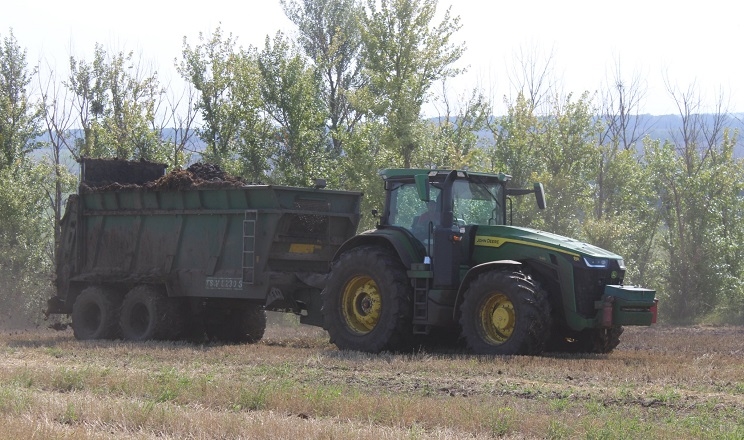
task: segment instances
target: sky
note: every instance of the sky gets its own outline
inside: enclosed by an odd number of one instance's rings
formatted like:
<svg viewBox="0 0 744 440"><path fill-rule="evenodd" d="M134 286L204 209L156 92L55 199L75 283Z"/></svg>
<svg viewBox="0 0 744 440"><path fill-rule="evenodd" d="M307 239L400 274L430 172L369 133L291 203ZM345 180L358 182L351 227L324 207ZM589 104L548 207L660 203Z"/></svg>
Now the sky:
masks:
<svg viewBox="0 0 744 440"><path fill-rule="evenodd" d="M452 101L476 87L488 95L497 107L510 92L510 72L514 70L519 53L535 54L540 63L552 56L553 66L551 77L557 81L564 93L596 93L612 79L618 65L624 83L638 77L645 92L639 112L658 115L679 113L669 89L685 92L692 88L703 104L702 111L713 111L722 96L725 109L732 112L744 112L744 57L740 55L742 17L734 11L731 1L710 0L704 3L657 0L638 1L514 0L508 1L466 0L439 0L439 12L451 7L452 16L460 16L462 28L455 36L454 42L464 42L467 50L456 66L467 68L467 72L447 82L447 89ZM206 2L159 0L131 0L115 3L104 0L28 0L6 2L0 14L0 36L7 37L11 28L20 46L27 49L27 62L64 75L71 55L90 61L97 42L108 51L133 51L144 63L155 68L162 83L181 85L173 60L180 57L184 36L193 46L200 32L208 34L218 27L236 36L239 45L263 47L265 38L280 30L292 36L296 29L284 14L278 0L210 0ZM423 109L429 116L435 116L440 107L433 103Z"/></svg>

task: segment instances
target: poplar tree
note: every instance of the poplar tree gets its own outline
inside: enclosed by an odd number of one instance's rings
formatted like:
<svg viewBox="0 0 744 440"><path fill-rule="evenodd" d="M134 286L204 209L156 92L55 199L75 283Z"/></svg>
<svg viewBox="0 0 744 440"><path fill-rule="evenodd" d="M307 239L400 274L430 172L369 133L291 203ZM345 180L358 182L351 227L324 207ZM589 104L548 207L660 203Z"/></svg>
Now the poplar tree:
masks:
<svg viewBox="0 0 744 440"><path fill-rule="evenodd" d="M415 153L420 146L424 125L421 119L421 110L424 103L428 101L432 85L437 81L456 76L461 71L452 66L461 56L465 48L463 44L453 43L454 34L461 28L459 17L452 17L449 7L438 24L433 24L438 2L434 0L368 0L362 30L364 69L369 78L369 85L359 99L370 109L370 113L384 120L386 128L384 143L397 154L398 165L410 168Z"/></svg>

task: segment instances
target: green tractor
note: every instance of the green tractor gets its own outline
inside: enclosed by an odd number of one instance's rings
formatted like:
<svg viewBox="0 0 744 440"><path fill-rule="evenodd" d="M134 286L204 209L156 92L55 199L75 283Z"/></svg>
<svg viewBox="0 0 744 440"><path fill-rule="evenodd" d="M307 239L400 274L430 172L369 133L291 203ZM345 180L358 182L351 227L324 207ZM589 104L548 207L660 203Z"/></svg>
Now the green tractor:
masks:
<svg viewBox="0 0 744 440"><path fill-rule="evenodd" d="M620 256L592 245L544 231L510 225L511 197L534 194L541 210L545 207L544 188L538 183L531 189L508 188L509 175L452 170L389 169L380 172L385 184L386 200L377 228L360 234L346 241L335 254L322 296L324 325L333 343L342 349L371 352L407 350L423 338L461 338L472 352L482 354L537 354L548 351L608 353L617 346L624 325L648 326L656 321L657 303L654 290L622 285L626 267Z"/></svg>

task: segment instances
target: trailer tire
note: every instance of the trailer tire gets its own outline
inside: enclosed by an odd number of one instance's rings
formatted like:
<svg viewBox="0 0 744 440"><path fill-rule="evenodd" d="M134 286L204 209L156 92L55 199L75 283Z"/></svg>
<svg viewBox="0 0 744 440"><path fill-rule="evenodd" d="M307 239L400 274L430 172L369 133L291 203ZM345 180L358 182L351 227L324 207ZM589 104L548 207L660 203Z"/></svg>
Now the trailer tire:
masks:
<svg viewBox="0 0 744 440"><path fill-rule="evenodd" d="M96 285L85 289L78 295L73 305L72 318L72 327L75 338L79 340L112 339L118 337L119 325L119 315L122 301L112 292Z"/></svg>
<svg viewBox="0 0 744 440"><path fill-rule="evenodd" d="M261 305L255 304L242 304L227 308L217 308L206 311L205 322L206 331L210 340L231 343L255 343L261 340L265 332L267 320L265 310Z"/></svg>
<svg viewBox="0 0 744 440"><path fill-rule="evenodd" d="M265 311L261 305L247 305L245 312L244 310L242 319L239 325L238 342L247 343L255 343L261 340L265 332L267 320Z"/></svg>
<svg viewBox="0 0 744 440"><path fill-rule="evenodd" d="M548 339L551 324L550 305L545 291L520 272L499 270L486 272L478 276L468 287L461 307L460 322L462 329L462 335L469 349L474 353L491 355L538 354L542 352Z"/></svg>
<svg viewBox="0 0 744 440"><path fill-rule="evenodd" d="M120 322L122 334L125 339L136 341L143 341L153 339L165 339L169 336L169 329L174 328L169 323L169 309L168 298L155 287L145 285L135 287L127 293L122 304Z"/></svg>
<svg viewBox="0 0 744 440"><path fill-rule="evenodd" d="M335 344L340 350L354 350L375 353L383 351L399 351L411 349L413 344L412 319L412 289L404 268L397 255L380 246L363 246L345 252L333 264L326 287L322 292L322 311L324 319L324 327L330 335L330 342Z"/></svg>

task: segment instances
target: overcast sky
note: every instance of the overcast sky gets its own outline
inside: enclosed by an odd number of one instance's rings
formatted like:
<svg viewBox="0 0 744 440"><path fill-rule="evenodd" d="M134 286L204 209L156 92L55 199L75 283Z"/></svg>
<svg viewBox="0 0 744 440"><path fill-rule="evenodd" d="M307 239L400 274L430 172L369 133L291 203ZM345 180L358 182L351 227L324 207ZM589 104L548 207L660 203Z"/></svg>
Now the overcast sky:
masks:
<svg viewBox="0 0 744 440"><path fill-rule="evenodd" d="M466 42L467 50L459 65L470 70L449 84L450 93L459 94L478 86L500 103L501 97L509 91L508 69L514 66L515 54L521 50L546 55L552 53L555 65L554 76L567 92L597 91L610 77L618 59L626 81L636 74L643 79L647 91L641 112L655 114L676 114L675 104L667 90L664 79L684 91L694 84L710 111L722 92L729 111L744 112L743 58L740 54L742 18L729 2L714 0L703 3L650 0L603 1L536 0L532 1L440 0L439 9L452 5L452 13L461 17L462 28L455 40ZM156 67L162 82L177 78L173 60L180 56L184 35L193 45L199 32L209 33L221 24L223 30L237 36L240 45L262 47L266 35L274 35L278 29L292 34L294 28L284 15L278 0L211 0L202 2L159 0L131 0L115 3L99 0L30 0L6 2L0 15L0 36L7 37L11 27L20 45L28 50L28 63L34 66L39 60L64 74L71 54L91 61L95 42L101 43L108 50L131 50ZM435 109L429 106L426 113L434 113Z"/></svg>

